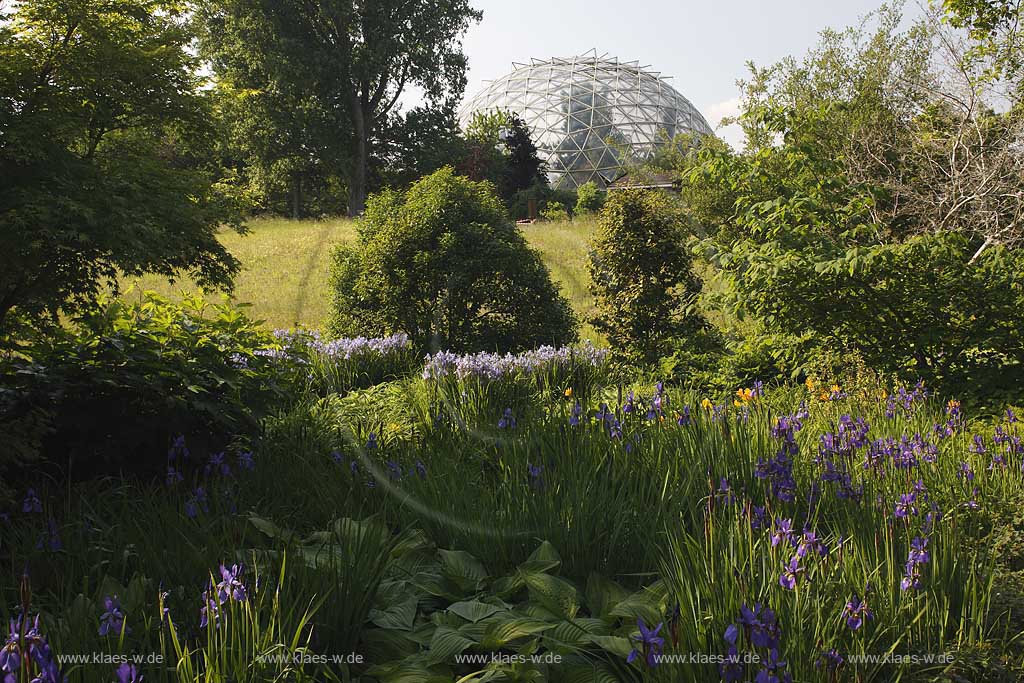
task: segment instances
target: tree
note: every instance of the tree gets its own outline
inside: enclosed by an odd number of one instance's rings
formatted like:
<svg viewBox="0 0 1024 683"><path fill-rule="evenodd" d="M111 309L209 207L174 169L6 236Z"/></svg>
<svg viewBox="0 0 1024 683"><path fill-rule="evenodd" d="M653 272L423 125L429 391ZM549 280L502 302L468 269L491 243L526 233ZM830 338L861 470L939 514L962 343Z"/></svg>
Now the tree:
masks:
<svg viewBox="0 0 1024 683"><path fill-rule="evenodd" d="M372 166L375 186L407 187L420 178L434 172L460 158L465 154L465 142L461 137L454 105L447 104L440 107L417 106L401 115L394 115L388 125L387 133L375 153L375 162Z"/></svg>
<svg viewBox="0 0 1024 683"><path fill-rule="evenodd" d="M527 245L488 183L474 182L445 168L418 181L405 193L388 189L373 197L359 226L357 244L336 249L331 276L333 298L330 330L339 335L376 335L405 332L420 350L450 349L456 351L518 351L544 344L565 344L576 339L576 323L569 303L560 295L538 253Z"/></svg>
<svg viewBox="0 0 1024 683"><path fill-rule="evenodd" d="M481 17L465 0L383 0L372 2L349 0L219 0L203 14L209 27L207 47L217 73L230 74L229 64L243 64L262 89L313 97L331 120L339 125L334 132L337 143L327 146L328 161L343 169L348 191L348 214L359 215L365 207L369 164L380 136L386 134L388 118L408 86L421 88L429 105L441 107L459 100L465 87L466 58L461 51L460 39L470 22Z"/></svg>
<svg viewBox="0 0 1024 683"><path fill-rule="evenodd" d="M614 353L621 358L650 365L667 353L672 341L694 337L708 326L695 307L702 285L692 268L692 259L685 245L684 217L677 203L667 193L650 190L627 190L609 194L601 212L589 267L597 313L593 322L595 327L607 335Z"/></svg>
<svg viewBox="0 0 1024 683"><path fill-rule="evenodd" d="M821 44L802 63L791 60L752 72L739 120L748 136L745 151L737 153L722 145L703 145L687 154L682 164L683 196L708 235L702 249L726 279L736 313L753 314L771 335L811 336L818 349L854 351L877 370L912 380L923 378L962 392L966 386L986 391L1017 382L1024 359L1024 338L1012 322L1024 291L1019 252L1024 204L1020 120L1012 110L1001 115L986 106L982 80L974 78L970 61L954 61L958 69L936 70L938 56L957 57L953 38L928 20L902 32L898 13L882 11L873 28L823 33Z"/></svg>
<svg viewBox="0 0 1024 683"><path fill-rule="evenodd" d="M518 115L510 111L496 110L489 112L475 112L466 128L464 153L459 163L459 170L474 180L489 180L495 187L507 204L518 193L533 187L547 185L546 163L540 159L528 127Z"/></svg>
<svg viewBox="0 0 1024 683"><path fill-rule="evenodd" d="M546 185L548 181L546 170L546 163L539 158L536 146L531 138L530 130L522 119L515 113L508 113L506 119L504 134L502 140L508 155L508 169L502 195L507 200L517 192L535 185Z"/></svg>
<svg viewBox="0 0 1024 683"><path fill-rule="evenodd" d="M239 265L219 243L215 231L234 215L216 185L221 170L209 160L213 145L210 101L199 90L195 61L188 49L193 36L181 3L169 0L25 0L1 27L0 48L0 330L10 332L13 317L40 320L93 301L105 284L116 288L118 273L154 272L172 277L185 269L203 286L228 286Z"/></svg>

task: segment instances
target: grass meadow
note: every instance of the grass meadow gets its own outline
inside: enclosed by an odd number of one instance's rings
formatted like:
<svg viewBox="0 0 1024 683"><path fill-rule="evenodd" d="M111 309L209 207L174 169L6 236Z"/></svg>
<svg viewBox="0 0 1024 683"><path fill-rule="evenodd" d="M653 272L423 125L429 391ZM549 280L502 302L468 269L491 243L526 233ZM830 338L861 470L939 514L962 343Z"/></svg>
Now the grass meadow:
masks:
<svg viewBox="0 0 1024 683"><path fill-rule="evenodd" d="M286 329L298 325L318 330L326 316L330 298L328 294L328 267L332 248L337 244L355 240L356 222L346 218L296 221L278 218L256 218L247 223L248 232L242 235L229 231L222 233L221 241L241 263L241 271L236 279L232 299L234 303L251 305L250 315L263 320L270 329ZM594 311L586 265L589 240L597 224L593 218L581 218L573 221L543 222L519 227L531 246L539 251L553 276L581 320L581 338L602 345L603 338L585 321ZM122 287L135 287L124 296L130 300L137 299L143 291L150 290L171 298L180 298L181 292L199 289L188 277L171 283L164 277L150 275L139 278L125 278ZM213 292L206 295L211 302L220 301L220 294Z"/></svg>

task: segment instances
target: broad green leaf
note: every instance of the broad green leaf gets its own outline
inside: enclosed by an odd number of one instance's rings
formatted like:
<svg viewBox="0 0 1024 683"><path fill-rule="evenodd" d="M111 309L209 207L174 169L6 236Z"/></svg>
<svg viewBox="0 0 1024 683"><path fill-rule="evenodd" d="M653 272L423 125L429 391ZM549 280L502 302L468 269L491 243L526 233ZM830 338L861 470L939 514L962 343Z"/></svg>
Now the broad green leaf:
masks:
<svg viewBox="0 0 1024 683"><path fill-rule="evenodd" d="M391 604L385 610L371 610L369 615L370 621L380 628L402 630L407 631L412 629L416 616L418 600L414 595L403 601Z"/></svg>
<svg viewBox="0 0 1024 683"><path fill-rule="evenodd" d="M530 598L559 616L571 619L575 616L579 608L579 598L575 587L564 579L546 574L524 572L523 577L529 591Z"/></svg>
<svg viewBox="0 0 1024 683"><path fill-rule="evenodd" d="M439 550L443 575L455 582L462 590L478 590L483 582L488 576L486 569L475 557L464 551Z"/></svg>
<svg viewBox="0 0 1024 683"><path fill-rule="evenodd" d="M590 636L590 641L596 645L618 657L625 658L629 655L633 647L629 639L619 636L595 636Z"/></svg>
<svg viewBox="0 0 1024 683"><path fill-rule="evenodd" d="M560 566L561 562L561 558L552 544L548 541L544 541L519 567L523 572L547 572Z"/></svg>
<svg viewBox="0 0 1024 683"><path fill-rule="evenodd" d="M498 649L504 647L513 640L542 633L552 628L553 624L525 617L511 615L506 618L492 623L481 643L485 649Z"/></svg>
<svg viewBox="0 0 1024 683"><path fill-rule="evenodd" d="M457 602L448 607L448 611L454 613L470 622L475 623L498 612L503 611L501 607L473 600Z"/></svg>
<svg viewBox="0 0 1024 683"><path fill-rule="evenodd" d="M430 660L434 662L450 662L458 654L477 643L453 628L446 626L440 626L435 630L430 644L429 653Z"/></svg>
<svg viewBox="0 0 1024 683"><path fill-rule="evenodd" d="M629 596L629 592L614 582L596 573L591 573L588 577L585 594L590 613L595 616L607 616L611 610L620 602Z"/></svg>

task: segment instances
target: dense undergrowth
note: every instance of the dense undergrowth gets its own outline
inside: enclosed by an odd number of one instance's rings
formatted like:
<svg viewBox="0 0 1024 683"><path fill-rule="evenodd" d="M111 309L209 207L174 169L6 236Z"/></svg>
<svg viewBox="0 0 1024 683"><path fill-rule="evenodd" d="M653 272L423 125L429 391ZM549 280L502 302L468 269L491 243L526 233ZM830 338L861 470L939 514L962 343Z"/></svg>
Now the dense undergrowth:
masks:
<svg viewBox="0 0 1024 683"><path fill-rule="evenodd" d="M268 336L256 360L275 364L289 394L248 432L240 432L221 447L182 431L133 476L58 484L22 471L17 498L2 520L2 616L13 624L0 661L21 682L51 663L72 681L148 680L575 681L687 680L1015 680L1020 672L1023 448L1014 412L972 419L954 399L932 396L926 386L750 386L727 396L710 396L641 379L614 382L603 351L588 347L541 349L516 356L435 354L423 361L412 356L405 338L325 342L306 332ZM237 349L225 347L220 364L238 369Z"/></svg>

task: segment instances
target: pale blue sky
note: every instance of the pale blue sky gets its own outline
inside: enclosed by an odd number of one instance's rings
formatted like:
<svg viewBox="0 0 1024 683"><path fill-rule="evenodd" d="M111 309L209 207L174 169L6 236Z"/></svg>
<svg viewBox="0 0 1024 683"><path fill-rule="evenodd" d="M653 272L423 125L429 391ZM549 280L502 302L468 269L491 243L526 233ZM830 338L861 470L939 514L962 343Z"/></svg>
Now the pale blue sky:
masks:
<svg viewBox="0 0 1024 683"><path fill-rule="evenodd" d="M878 8L882 0L760 0L473 0L472 5L484 12L483 21L470 28L464 43L469 62L467 97L472 95L484 82L509 73L513 61L523 62L531 58L567 57L593 49L627 61L636 60L672 78L669 82L696 106L714 128L723 114L734 113L738 92L734 81L745 76L748 59L764 66L787 55L803 55L816 41L819 31L827 27L842 28L858 22L861 17ZM734 130L718 132L734 144L740 139ZM910 15L921 11L911 2L905 10Z"/></svg>

